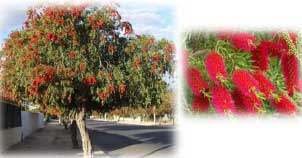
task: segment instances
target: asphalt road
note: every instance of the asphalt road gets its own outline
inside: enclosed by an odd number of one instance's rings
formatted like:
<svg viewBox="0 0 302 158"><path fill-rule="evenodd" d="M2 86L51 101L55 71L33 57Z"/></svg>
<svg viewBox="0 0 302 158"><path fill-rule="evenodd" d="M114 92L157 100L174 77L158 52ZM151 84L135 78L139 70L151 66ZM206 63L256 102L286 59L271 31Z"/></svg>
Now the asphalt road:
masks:
<svg viewBox="0 0 302 158"><path fill-rule="evenodd" d="M109 122L89 120L87 122L87 126L90 132L92 143L96 147L101 150L105 152L109 157L113 157L117 158L122 157L174 157L175 147L174 136L175 138L175 128L172 126L152 126L132 125Z"/></svg>
<svg viewBox="0 0 302 158"><path fill-rule="evenodd" d="M175 130L174 126L153 126L131 125L92 120L87 120L87 125L90 133L91 139L94 149L94 157L119 158L131 157L132 158L165 157L175 157L175 144L174 140ZM64 127L59 125L57 121L54 121L47 124L44 128L37 131L24 139L24 141L13 146L5 152L0 155L0 157L48 157L46 158L60 157L64 158L71 157L82 157L82 149L72 149L72 145L69 130L64 130ZM78 137L79 143L81 139Z"/></svg>

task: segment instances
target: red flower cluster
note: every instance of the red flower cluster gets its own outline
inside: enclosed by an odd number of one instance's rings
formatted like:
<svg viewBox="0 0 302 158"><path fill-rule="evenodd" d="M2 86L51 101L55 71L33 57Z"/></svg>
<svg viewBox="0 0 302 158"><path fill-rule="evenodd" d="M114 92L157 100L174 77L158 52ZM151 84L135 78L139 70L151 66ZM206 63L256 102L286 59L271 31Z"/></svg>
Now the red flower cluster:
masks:
<svg viewBox="0 0 302 158"><path fill-rule="evenodd" d="M280 46L282 48L287 52L289 51L289 46L287 42L283 37L278 34L277 35L276 33L275 38L277 42ZM295 34L291 32L289 32L289 36L291 40L296 47L297 44L297 38Z"/></svg>
<svg viewBox="0 0 302 158"><path fill-rule="evenodd" d="M202 95L200 96L194 96L193 102L192 105L192 109L195 111L206 112L209 108L209 100L206 96Z"/></svg>
<svg viewBox="0 0 302 158"><path fill-rule="evenodd" d="M227 73L223 57L219 54L216 52L211 52L213 53L209 53L205 58L205 67L212 81L214 81L215 84L219 84L222 83L222 80L226 80L227 76Z"/></svg>
<svg viewBox="0 0 302 158"><path fill-rule="evenodd" d="M201 94L201 90L206 90L208 89L208 85L202 77L202 76L199 70L197 69L199 68L189 68L187 72L186 76L188 83L192 90L194 95L196 96L200 96Z"/></svg>
<svg viewBox="0 0 302 158"><path fill-rule="evenodd" d="M126 90L126 85L122 84L120 85L119 86L119 93L123 94Z"/></svg>
<svg viewBox="0 0 302 158"><path fill-rule="evenodd" d="M68 56L70 59L74 59L76 57L76 53L73 51L72 51L68 53Z"/></svg>
<svg viewBox="0 0 302 158"><path fill-rule="evenodd" d="M297 112L297 109L295 105L284 95L278 95L280 96L271 100L272 105L281 113L284 114L292 114Z"/></svg>
<svg viewBox="0 0 302 158"><path fill-rule="evenodd" d="M261 106L262 106L261 101L257 96L257 94L255 94L260 92L260 88L258 83L252 75L246 70L237 70L233 73L232 78L232 80L239 92L241 93L242 97L242 101L245 107L248 112L254 113L260 110Z"/></svg>
<svg viewBox="0 0 302 158"><path fill-rule="evenodd" d="M260 87L260 91L264 94L267 99L270 99L272 95L272 93L276 91L276 88L272 82L268 79L267 78L263 73L264 72L259 71L255 71L253 74L254 78L258 81Z"/></svg>
<svg viewBox="0 0 302 158"><path fill-rule="evenodd" d="M235 113L236 111L235 105L231 95L228 90L224 87L218 86L215 87L211 89L212 98L212 102L215 109L217 113L223 114L227 112L230 112Z"/></svg>
<svg viewBox="0 0 302 158"><path fill-rule="evenodd" d="M231 38L230 36L230 41L234 47L234 48L244 51L250 51L254 49L255 49L255 43L256 39L253 35L246 33L232 33Z"/></svg>
<svg viewBox="0 0 302 158"><path fill-rule="evenodd" d="M283 54L281 60L281 69L284 76L287 89L288 92L290 96L293 96L295 90L298 90L299 84L299 62L295 55L294 54L286 53L287 54Z"/></svg>
<svg viewBox="0 0 302 158"><path fill-rule="evenodd" d="M96 84L97 80L95 76L91 76L87 77L83 79L83 83L87 84L88 85L92 85Z"/></svg>
<svg viewBox="0 0 302 158"><path fill-rule="evenodd" d="M263 71L266 71L268 68L268 53L266 43L266 41L261 41L260 45L257 46L257 48L251 51L253 62L254 65L258 68Z"/></svg>
<svg viewBox="0 0 302 158"><path fill-rule="evenodd" d="M48 34L47 32L46 38L50 41L54 42L58 40L57 34L56 36L53 32L49 32Z"/></svg>
<svg viewBox="0 0 302 158"><path fill-rule="evenodd" d="M82 63L80 63L79 68L80 71L85 71L86 67L86 64Z"/></svg>
<svg viewBox="0 0 302 158"><path fill-rule="evenodd" d="M139 68L141 64L141 60L138 58L136 58L135 60L134 58L133 67L138 68Z"/></svg>
<svg viewBox="0 0 302 158"><path fill-rule="evenodd" d="M158 63L160 61L160 57L156 55L157 56L153 56L152 59L154 63Z"/></svg>
<svg viewBox="0 0 302 158"><path fill-rule="evenodd" d="M109 96L108 92L103 92L99 93L99 98L104 101L105 100L109 97Z"/></svg>

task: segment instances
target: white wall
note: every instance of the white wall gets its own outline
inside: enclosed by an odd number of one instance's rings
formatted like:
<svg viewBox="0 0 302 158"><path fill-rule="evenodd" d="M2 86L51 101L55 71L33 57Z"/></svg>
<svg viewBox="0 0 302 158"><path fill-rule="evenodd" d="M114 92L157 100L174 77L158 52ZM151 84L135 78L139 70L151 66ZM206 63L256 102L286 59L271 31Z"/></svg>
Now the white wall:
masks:
<svg viewBox="0 0 302 158"><path fill-rule="evenodd" d="M1 152L7 149L11 146L20 142L21 142L21 127L17 127L15 128L11 128L3 130L0 130L1 141L0 146L0 152Z"/></svg>
<svg viewBox="0 0 302 158"><path fill-rule="evenodd" d="M21 112L22 128L22 135L23 139L31 134L38 129L43 128L44 126L44 115L41 113L34 113L23 111Z"/></svg>

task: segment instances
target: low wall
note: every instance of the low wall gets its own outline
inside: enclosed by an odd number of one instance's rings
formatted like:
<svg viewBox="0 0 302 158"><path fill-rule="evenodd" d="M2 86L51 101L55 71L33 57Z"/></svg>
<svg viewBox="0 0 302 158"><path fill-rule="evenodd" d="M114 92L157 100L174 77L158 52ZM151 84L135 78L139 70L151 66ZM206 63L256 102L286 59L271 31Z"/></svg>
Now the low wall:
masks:
<svg viewBox="0 0 302 158"><path fill-rule="evenodd" d="M22 139L23 139L31 134L38 129L43 128L44 126L44 115L41 113L34 113L23 111L21 112L22 126Z"/></svg>
<svg viewBox="0 0 302 158"><path fill-rule="evenodd" d="M5 150L9 148L11 146L20 142L21 142L21 127L14 127L16 128L12 128L0 130L1 141L0 146L0 151L1 153Z"/></svg>

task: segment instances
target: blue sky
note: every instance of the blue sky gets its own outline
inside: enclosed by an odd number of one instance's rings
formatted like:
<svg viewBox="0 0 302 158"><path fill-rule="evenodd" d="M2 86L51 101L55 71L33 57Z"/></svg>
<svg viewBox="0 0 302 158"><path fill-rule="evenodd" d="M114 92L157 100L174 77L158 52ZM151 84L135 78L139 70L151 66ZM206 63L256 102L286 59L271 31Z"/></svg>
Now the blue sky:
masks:
<svg viewBox="0 0 302 158"><path fill-rule="evenodd" d="M121 1L116 1L120 6L119 11L122 17L122 20L129 21L132 25L136 34L152 34L156 38L166 38L170 40L175 41L175 22L173 21L174 17L173 3L171 3L168 1L161 0L156 2L148 0L142 1L125 0ZM2 2L0 10L0 44L2 45L5 39L9 34L13 30L20 29L26 17L25 13L27 8L36 4L34 0L30 0L22 2L16 2L12 1ZM98 1L101 3L103 1Z"/></svg>

